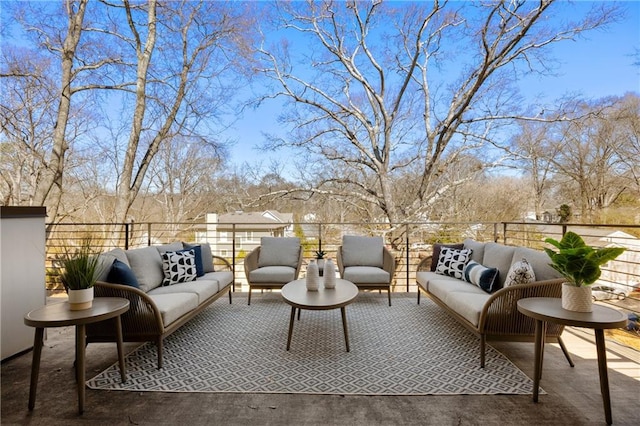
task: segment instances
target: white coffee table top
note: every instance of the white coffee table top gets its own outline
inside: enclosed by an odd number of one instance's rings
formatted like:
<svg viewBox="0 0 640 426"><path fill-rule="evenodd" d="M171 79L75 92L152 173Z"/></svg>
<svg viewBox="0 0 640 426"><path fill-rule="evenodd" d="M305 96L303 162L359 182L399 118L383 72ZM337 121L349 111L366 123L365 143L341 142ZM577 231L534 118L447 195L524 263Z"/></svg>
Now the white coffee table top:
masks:
<svg viewBox="0 0 640 426"><path fill-rule="evenodd" d="M358 288L352 282L342 279L336 278L336 287L333 289L325 289L322 278L318 291L308 291L306 288L306 279L295 280L287 284L282 288L281 293L285 301L292 306L297 308L313 310L326 310L340 308L349 304L358 296Z"/></svg>

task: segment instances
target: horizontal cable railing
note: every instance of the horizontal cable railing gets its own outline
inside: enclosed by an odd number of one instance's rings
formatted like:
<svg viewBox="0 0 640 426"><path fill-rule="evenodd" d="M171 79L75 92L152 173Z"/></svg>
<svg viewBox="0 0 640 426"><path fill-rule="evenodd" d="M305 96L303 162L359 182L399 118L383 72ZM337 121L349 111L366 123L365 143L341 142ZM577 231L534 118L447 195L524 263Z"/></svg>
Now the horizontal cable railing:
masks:
<svg viewBox="0 0 640 426"><path fill-rule="evenodd" d="M52 223L47 225L47 289L54 290L62 288L57 278L58 274L56 259L61 252L80 243L84 239L89 238L96 251L101 252L117 247L128 249L178 241L211 243L213 254L227 259L234 266L236 291L245 289L246 282L243 267L243 259L252 249L260 245L261 236L299 236L304 250L305 265L321 250L334 260L343 235L382 235L387 246L396 255L396 272L392 289L397 292L416 292L415 275L418 262L430 255L433 243L461 242L467 238L482 241L493 241L509 245L529 247L540 250L545 247L544 238L561 239L564 232L573 231L582 236L589 245L600 247L612 245L625 247L626 251L617 259L603 266L602 278L594 285L594 295L604 302L637 314L640 314L640 225L610 225L556 224L525 222L434 222L404 223L391 228L387 223L304 223L282 224L248 223L193 223L157 222L116 224L98 223Z"/></svg>

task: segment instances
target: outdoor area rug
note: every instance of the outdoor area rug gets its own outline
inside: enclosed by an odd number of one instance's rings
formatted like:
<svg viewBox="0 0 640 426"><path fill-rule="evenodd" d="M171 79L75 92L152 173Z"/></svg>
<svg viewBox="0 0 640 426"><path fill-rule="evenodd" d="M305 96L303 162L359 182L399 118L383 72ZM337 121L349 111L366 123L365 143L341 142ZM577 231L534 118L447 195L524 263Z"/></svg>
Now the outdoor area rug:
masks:
<svg viewBox="0 0 640 426"><path fill-rule="evenodd" d="M127 382L122 385L117 363L87 382L91 389L178 392L272 393L375 395L526 394L532 393L532 380L493 347L487 345L486 368L480 369L479 338L448 317L443 310L426 298L417 306L415 296L392 295L392 307L388 306L386 294L362 293L346 309L351 351L346 353L340 310L318 311L302 310L301 320L295 322L290 351L286 351L286 346L290 309L278 293L253 294L251 306L247 305L246 296L235 293L232 305L223 297L165 340L163 369L157 370L155 344L144 344L126 356Z"/></svg>

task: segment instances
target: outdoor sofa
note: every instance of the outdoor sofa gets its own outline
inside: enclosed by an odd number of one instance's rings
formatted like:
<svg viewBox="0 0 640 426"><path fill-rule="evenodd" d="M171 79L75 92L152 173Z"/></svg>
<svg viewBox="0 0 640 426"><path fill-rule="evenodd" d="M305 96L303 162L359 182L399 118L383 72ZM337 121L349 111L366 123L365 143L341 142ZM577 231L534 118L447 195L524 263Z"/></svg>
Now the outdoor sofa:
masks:
<svg viewBox="0 0 640 426"><path fill-rule="evenodd" d="M480 337L480 364L483 369L485 365L486 340L535 341L535 321L519 312L516 305L519 299L531 297L561 297L561 287L564 280L550 265L550 261L545 252L523 247L508 246L492 242L485 243L467 239L464 243L448 245L435 244L432 255L423 259L418 266L416 276L418 288L418 305L422 291L453 318ZM560 336L565 328L561 325L549 324L546 331L546 341L558 343L572 367L573 363Z"/></svg>
<svg viewBox="0 0 640 426"><path fill-rule="evenodd" d="M122 297L130 300L130 308L122 317L123 341L128 342L138 342L153 341L157 347L157 360L158 368L162 368L163 339L172 333L226 293L232 303L231 289L234 279L233 268L226 259L212 255L209 244L191 244L176 242L170 244L125 250L117 248L100 255L101 263L106 265L99 280L94 287L95 297ZM87 325L87 343L96 342L114 342L116 338L112 327L104 322ZM214 259L223 266L214 265ZM184 282L176 282L184 279L189 280Z"/></svg>

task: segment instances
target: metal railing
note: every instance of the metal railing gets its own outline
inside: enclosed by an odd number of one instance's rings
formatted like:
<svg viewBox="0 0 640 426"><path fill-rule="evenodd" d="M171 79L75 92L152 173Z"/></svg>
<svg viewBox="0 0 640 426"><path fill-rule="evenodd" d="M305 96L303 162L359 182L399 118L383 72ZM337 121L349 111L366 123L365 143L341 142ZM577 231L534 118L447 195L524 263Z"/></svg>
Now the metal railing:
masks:
<svg viewBox="0 0 640 426"><path fill-rule="evenodd" d="M236 291L244 289L243 257L251 250L260 244L260 235L295 235L301 238L306 261L314 257L317 250L325 251L328 257L334 257L344 235L378 235L383 237L387 246L396 256L396 272L392 290L398 292L416 292L415 276L417 265L425 257L430 255L432 244L439 242L462 242L466 237L479 241L492 241L510 245L542 249L546 237L557 239L570 230L582 236L589 245L603 247L612 244L626 247L625 253L613 262L603 266L603 274L598 284L605 287L601 294L604 303L613 304L630 312L640 314L640 295L638 287L640 280L640 225L612 225L556 224L524 222L434 222L404 223L391 229L386 223L297 223L266 228L264 224L238 223L174 223L150 222L117 224L97 223L53 223L47 225L47 286L49 290L62 289L56 277L58 272L55 260L58 253L88 237L98 252L118 247L125 249L168 243L176 241L195 242L210 242L214 254L225 258L234 266ZM621 294L625 294L625 300L619 300Z"/></svg>

